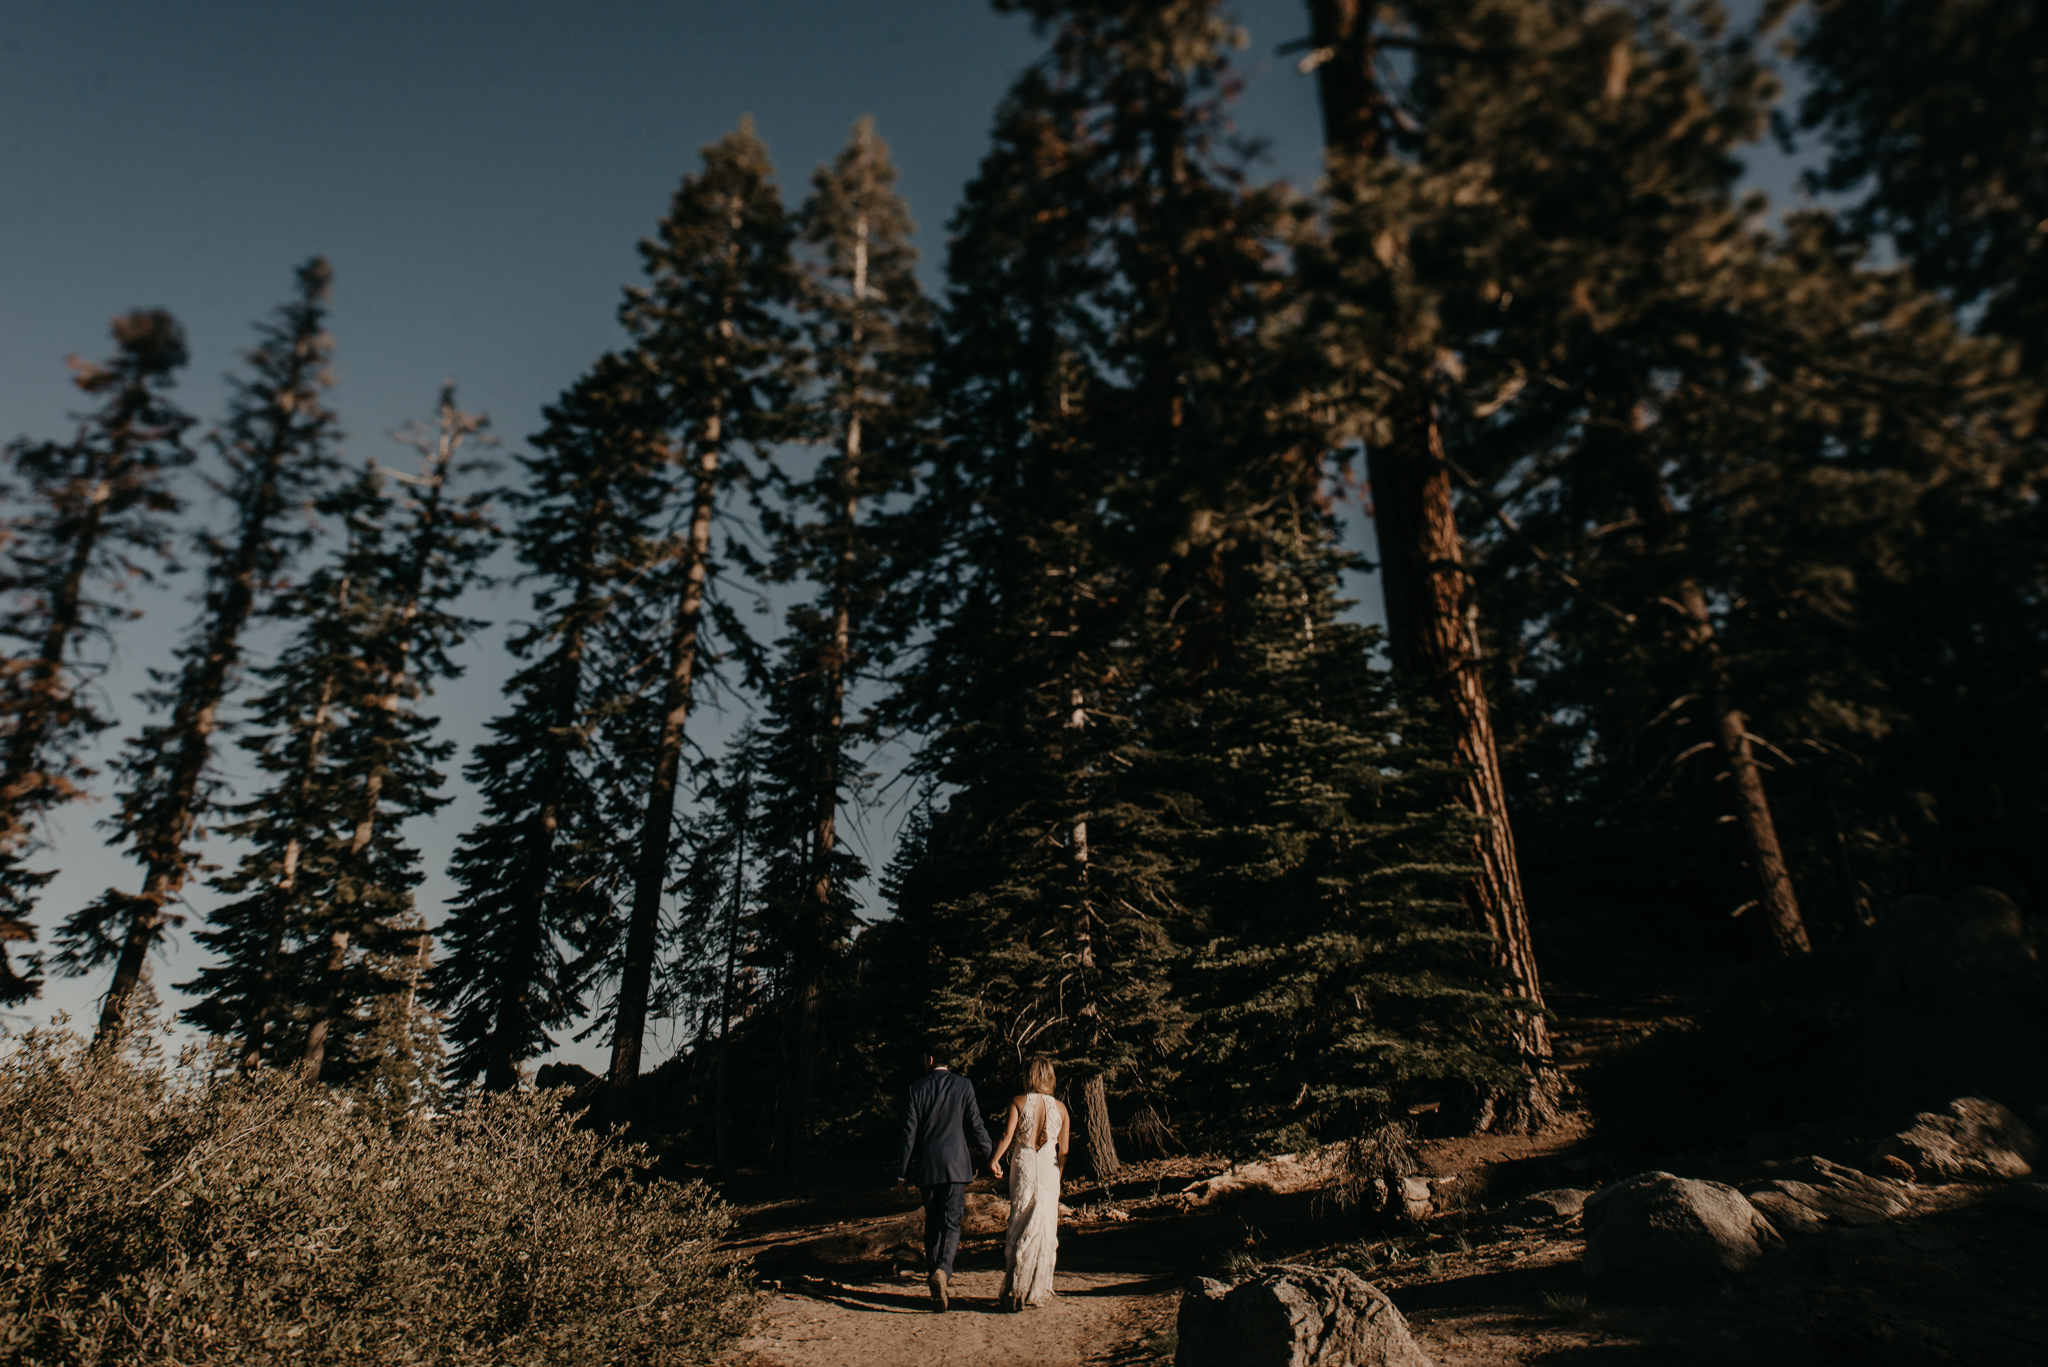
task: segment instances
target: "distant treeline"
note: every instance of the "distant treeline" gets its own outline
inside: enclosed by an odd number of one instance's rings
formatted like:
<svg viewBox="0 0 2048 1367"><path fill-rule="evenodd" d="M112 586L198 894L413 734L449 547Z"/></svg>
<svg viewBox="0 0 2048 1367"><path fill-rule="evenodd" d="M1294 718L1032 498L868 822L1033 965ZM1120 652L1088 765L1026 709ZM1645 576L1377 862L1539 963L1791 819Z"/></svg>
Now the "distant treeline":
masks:
<svg viewBox="0 0 2048 1367"><path fill-rule="evenodd" d="M1106 1175L1126 1140L1284 1147L1349 1138L1430 1099L1478 1126L1539 1123L1559 1099L1529 914L1595 914L1619 937L1711 924L1728 954L1796 956L1855 935L1900 894L1987 882L2036 912L2048 887L2048 534L2039 413L2048 371L2048 19L2020 0L1775 0L1745 29L1713 5L1549 0L1309 1L1298 66L1318 82L1328 171L1314 192L1257 183L1231 123L1241 29L1208 0L998 0L1037 16L1050 46L1001 102L991 148L949 226L943 297L925 298L888 148L866 120L791 211L750 124L708 147L642 248L618 346L562 391L502 488L475 458L485 426L445 392L411 469L344 465L328 407L327 266L306 264L203 442L169 396L184 340L160 311L117 319L114 356L74 378L92 404L71 440L10 445L0 717L0 926L10 1000L35 994L46 949L63 972L113 971L100 1035L121 1037L150 956L198 876L223 893L185 1015L239 1061L394 1089L509 1088L578 1021L612 1041L607 1114L663 1122L723 1164L763 1151L782 1172L876 1123L908 1047L935 1038L985 1072L1046 1052L1070 1081L1084 1161ZM176 551L203 574L203 606L115 765L109 830L142 872L87 907L37 910L39 817L85 790L84 744L110 723L88 687L133 579L161 572ZM403 823L443 807L452 748L422 707L481 629L455 606L506 538L533 593L501 712L462 771L484 801L449 870L460 893L429 925ZM1812 185L1848 207L1777 213L1740 191L1741 154L1773 125L1814 153ZM1345 616L1337 510L1355 489L1373 517L1385 634ZM186 549L172 535L199 452L223 514ZM911 811L888 867L869 868L852 836L887 800ZM637 1083L649 1017L677 1022L685 1045L657 1088ZM230 793L219 776L222 707L232 702L258 788ZM700 747L714 690L747 698L750 720L721 754ZM1760 46L1783 39L1808 93L1786 106ZM232 868L196 864L205 830L234 838ZM272 659L245 658L252 627L289 627ZM766 585L790 605L768 633L748 608ZM874 771L885 746L910 757L893 794Z"/></svg>

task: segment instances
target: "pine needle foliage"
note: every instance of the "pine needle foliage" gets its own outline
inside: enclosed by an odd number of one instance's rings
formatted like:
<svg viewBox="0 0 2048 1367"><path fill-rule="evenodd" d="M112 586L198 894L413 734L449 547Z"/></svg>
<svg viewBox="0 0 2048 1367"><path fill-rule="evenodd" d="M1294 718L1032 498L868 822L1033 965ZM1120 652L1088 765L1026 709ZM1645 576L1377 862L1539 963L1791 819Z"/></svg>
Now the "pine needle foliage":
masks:
<svg viewBox="0 0 2048 1367"><path fill-rule="evenodd" d="M814 596L790 608L765 689L754 821L764 903L755 929L781 983L787 1054L775 1152L777 1166L791 1170L803 1162L831 982L860 919L855 887L868 873L850 838L870 802L863 753L876 738L872 719L858 714L857 690L885 670L905 625L890 603L889 587L903 569L900 499L910 491L924 442L931 311L916 280L909 213L895 188L896 170L870 120L861 120L833 164L819 169L797 219L806 267L797 302L808 354L811 390L802 435L819 455L807 475L783 474L778 499L763 506L770 582L808 581Z"/></svg>
<svg viewBox="0 0 2048 1367"><path fill-rule="evenodd" d="M641 243L649 283L630 289L621 316L655 377L675 486L667 514L646 531L638 610L657 646L616 660L618 674L633 680L647 706L622 718L617 745L639 768L630 785L642 799L631 871L632 896L615 965L617 987L612 1006L614 1104L622 1107L640 1071L641 1049L659 952L663 896L668 885L687 723L700 689L723 652L736 652L751 661L756 653L746 627L721 596L712 532L733 489L752 481L748 453L787 436L799 356L785 310L798 285L791 253L793 230L772 179L773 167L749 120L705 151L703 169L685 178L655 236Z"/></svg>
<svg viewBox="0 0 2048 1367"><path fill-rule="evenodd" d="M193 458L184 436L193 421L165 396L188 357L183 332L169 314L157 309L122 315L111 325L117 350L103 365L72 358L73 384L100 402L67 442L12 441L6 449L5 497L17 508L0 528L0 688L0 1004L22 1001L40 990L37 966L18 974L4 947L35 938L29 919L39 889L53 874L24 866L39 844L35 825L47 811L80 795L88 771L80 754L92 737L112 724L92 698L92 681L99 668L90 645L109 641L114 624L133 615L114 597L135 580L147 582L171 563L172 538L167 519L182 507L170 477Z"/></svg>
<svg viewBox="0 0 2048 1367"><path fill-rule="evenodd" d="M416 706L435 681L459 672L450 651L477 626L454 610L454 603L476 578L493 533L479 494L457 496L449 486L478 468L460 450L484 429L484 420L456 409L452 388L444 388L436 427L408 434L423 458L411 498L393 492L397 480L372 463L325 503L344 525L345 544L299 590L301 627L279 659L260 672L268 688L250 705L254 730L240 742L272 785L236 809L240 819L226 830L252 847L218 886L234 898L197 937L219 960L201 970L189 988L200 997L185 1018L218 1037L241 1039L243 1067L297 1059L314 1079L329 1067L343 1078L362 1065L354 1046L368 1023L366 1004L380 995L414 988L379 968L417 956L412 890L423 876L402 824L446 805L439 765L453 753L452 743L433 739L435 721Z"/></svg>
<svg viewBox="0 0 2048 1367"><path fill-rule="evenodd" d="M174 907L197 859L197 845L218 805L220 782L213 770L215 736L222 726L222 707L242 675L244 632L253 620L288 605L281 579L314 538L303 507L326 491L337 468L338 421L325 402L333 348L325 325L333 272L319 257L298 268L294 297L258 328L259 343L244 357L250 373L231 382L228 416L211 440L219 467L213 490L229 507L230 530L202 532L196 546L206 565L201 610L172 671L152 672L155 685L142 699L160 717L126 744L116 765L119 809L108 819L117 839L146 869L140 895L111 890L67 920L62 936L67 965L80 972L114 960L115 972L102 1008L99 1037L118 1035L149 958L164 929L180 919Z"/></svg>
<svg viewBox="0 0 2048 1367"><path fill-rule="evenodd" d="M938 387L943 445L925 496L928 523L948 536L927 582L934 634L903 688L902 710L933 738L919 768L946 790L916 866L893 871L900 912L930 944L931 1016L1004 1069L1034 1050L1055 1054L1080 1082L1077 1127L1098 1177L1115 1171L1106 1084L1134 1091L1163 1079L1186 1014L1166 988L1187 917L1174 892L1170 850L1183 819L1153 735L1156 699L1190 692L1228 644L1230 605L1261 549L1274 503L1306 496L1320 482L1321 432L1304 419L1313 358L1290 352L1282 242L1295 220L1283 195L1246 188L1228 138L1228 103L1236 84L1222 58L1232 32L1208 5L1044 7L1041 18L1058 21L1049 56L1020 79L999 111L994 145L955 223Z"/></svg>
<svg viewBox="0 0 2048 1367"><path fill-rule="evenodd" d="M464 773L485 798L483 818L465 836L449 867L460 892L438 932L447 953L433 975L432 996L448 1013L449 1079L503 1091L517 1083L519 1063L554 1047L552 1034L584 1014L617 935L612 903L629 856L616 818L623 779L600 735L625 702L619 682L605 678L599 662L630 644L621 638L621 600L633 595L641 531L660 514L668 487L651 373L633 357L609 355L544 411L547 426L532 440L537 452L520 460L527 482L506 497L516 516L514 546L527 575L538 580L533 621L510 642L515 655L530 662L506 682L512 709L489 723L491 739L478 746Z"/></svg>
<svg viewBox="0 0 2048 1367"><path fill-rule="evenodd" d="M1501 1087L1514 1077L1504 1023L1514 1004L1487 965L1488 935L1470 926L1459 898L1473 871L1470 836L1477 819L1443 796L1450 757L1417 740L1429 733L1397 710L1387 674L1371 661L1377 632L1338 618L1337 575L1346 560L1318 520L1275 530L1276 553L1246 574L1251 584L1229 655L1211 674L1172 751L1192 807L1180 860L1182 896L1211 938L1182 970L1183 997L1194 1017L1172 1097L1202 1138L1233 1153L1293 1151L1364 1136L1450 1086Z"/></svg>

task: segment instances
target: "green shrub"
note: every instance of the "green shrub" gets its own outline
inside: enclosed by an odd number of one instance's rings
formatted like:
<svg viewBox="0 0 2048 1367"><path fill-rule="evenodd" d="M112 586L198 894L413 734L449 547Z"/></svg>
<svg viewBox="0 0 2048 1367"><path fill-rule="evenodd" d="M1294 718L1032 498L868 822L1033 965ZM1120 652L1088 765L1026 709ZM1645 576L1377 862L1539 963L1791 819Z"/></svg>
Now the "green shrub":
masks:
<svg viewBox="0 0 2048 1367"><path fill-rule="evenodd" d="M554 1094L476 1096L457 1114L389 1122L380 1108L280 1073L213 1079L186 1060L174 1069L146 1050L129 1057L94 1056L70 1035L37 1031L0 1044L0 1361L28 1364L675 1364L706 1361L748 1319L753 1303L741 1268L717 1248L730 1216L704 1185L641 1180L641 1151L575 1128Z"/></svg>

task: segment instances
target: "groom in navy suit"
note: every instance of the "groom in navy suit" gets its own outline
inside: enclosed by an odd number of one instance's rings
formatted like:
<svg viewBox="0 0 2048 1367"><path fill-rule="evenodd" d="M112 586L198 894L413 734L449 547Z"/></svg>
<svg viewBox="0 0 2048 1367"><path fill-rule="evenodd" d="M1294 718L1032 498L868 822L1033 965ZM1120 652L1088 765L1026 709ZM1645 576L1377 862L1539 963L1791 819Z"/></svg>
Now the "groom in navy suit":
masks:
<svg viewBox="0 0 2048 1367"><path fill-rule="evenodd" d="M927 1073L910 1087L899 1160L899 1184L914 1182L922 1189L925 1212L924 1237L930 1292L938 1312L948 1309L948 1283L960 1240L966 1186L993 1147L980 1114L973 1084L948 1068L949 1054L936 1046L926 1056Z"/></svg>

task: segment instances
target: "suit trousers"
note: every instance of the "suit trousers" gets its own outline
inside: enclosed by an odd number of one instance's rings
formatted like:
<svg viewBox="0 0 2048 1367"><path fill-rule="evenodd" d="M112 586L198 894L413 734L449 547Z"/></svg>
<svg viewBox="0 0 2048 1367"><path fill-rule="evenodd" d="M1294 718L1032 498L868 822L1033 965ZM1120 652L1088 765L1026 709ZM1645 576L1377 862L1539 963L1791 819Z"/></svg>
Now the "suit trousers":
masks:
<svg viewBox="0 0 2048 1367"><path fill-rule="evenodd" d="M922 1186L925 1214L924 1235L926 1267L951 1273L960 1242L965 1203L966 1182L948 1182Z"/></svg>

